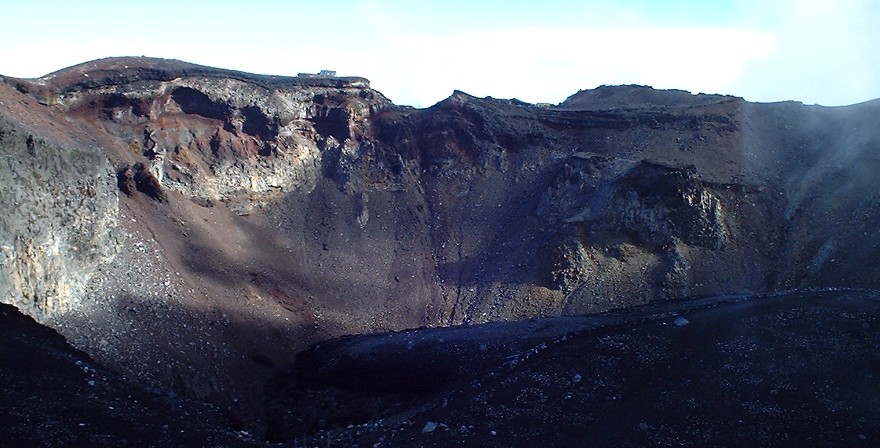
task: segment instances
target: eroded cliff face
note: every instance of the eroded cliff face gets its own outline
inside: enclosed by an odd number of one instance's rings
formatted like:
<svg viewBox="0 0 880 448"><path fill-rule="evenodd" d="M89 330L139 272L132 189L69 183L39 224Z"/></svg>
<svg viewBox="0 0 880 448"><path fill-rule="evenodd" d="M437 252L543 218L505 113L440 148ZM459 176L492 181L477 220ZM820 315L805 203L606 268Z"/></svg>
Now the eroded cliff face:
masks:
<svg viewBox="0 0 880 448"><path fill-rule="evenodd" d="M4 299L34 314L53 313L56 328L101 361L148 384L220 403L234 410L231 421L258 421L261 382L308 344L344 334L586 313L687 296L841 286L876 288L880 272L870 261L876 254L878 237L870 223L879 218L873 173L880 165L877 102L835 109L789 104L755 105L736 98L627 86L580 92L558 106L541 107L512 100L481 99L459 92L423 111L394 105L361 78L303 79L253 75L148 58L116 58L84 64L35 80L6 79L0 86L0 112L8 122L0 138L8 155L0 172L13 186L0 199L11 212L0 219Z"/></svg>
<svg viewBox="0 0 880 448"><path fill-rule="evenodd" d="M351 151L351 142L362 134L364 121L370 114L391 104L376 92L348 84L340 88L294 85L287 87L268 87L252 81L223 77L197 76L174 78L170 74L147 82L136 78L132 83L100 85L89 89L70 88L57 96L55 106L92 123L126 146L131 154L113 154L113 159L139 161L163 186L205 206L221 201L243 212L298 189L312 190L320 173L321 151Z"/></svg>
<svg viewBox="0 0 880 448"><path fill-rule="evenodd" d="M118 250L115 236L118 219L118 201L112 169L107 159L98 147L63 147L0 117L0 182L3 186L3 193L0 197L0 210L4 210L0 223L0 294L2 300L43 321L69 310L82 298L87 284L98 266L111 260Z"/></svg>

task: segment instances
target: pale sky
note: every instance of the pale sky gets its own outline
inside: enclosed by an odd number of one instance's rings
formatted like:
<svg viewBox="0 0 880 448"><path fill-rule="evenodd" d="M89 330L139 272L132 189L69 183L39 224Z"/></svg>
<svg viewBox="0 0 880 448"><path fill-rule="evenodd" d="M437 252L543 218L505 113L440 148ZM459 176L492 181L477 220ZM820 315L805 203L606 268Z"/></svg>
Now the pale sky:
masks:
<svg viewBox="0 0 880 448"><path fill-rule="evenodd" d="M637 0L443 1L341 0L329 1L239 0L185 1L23 0L4 6L0 24L0 74L18 77L38 77L61 68L101 57L139 55L179 59L194 63L258 73L285 75L331 69L342 75L363 76L395 103L427 108L458 89L479 97L514 98L530 102L558 103L579 90L605 85L630 84L741 96L751 101L797 100L809 104L844 105L880 98L880 1L874 0Z"/></svg>

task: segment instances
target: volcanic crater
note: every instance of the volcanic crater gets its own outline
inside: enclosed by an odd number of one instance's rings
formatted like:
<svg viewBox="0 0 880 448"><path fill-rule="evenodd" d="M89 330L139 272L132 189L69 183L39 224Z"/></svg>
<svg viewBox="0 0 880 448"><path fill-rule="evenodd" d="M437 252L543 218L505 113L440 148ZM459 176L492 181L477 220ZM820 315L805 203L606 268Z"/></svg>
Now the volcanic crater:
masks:
<svg viewBox="0 0 880 448"><path fill-rule="evenodd" d="M811 410L801 421L778 419L766 435L755 428L771 411L731 409L694 421L709 395L697 395L684 415L671 411L669 397L649 394L652 408L639 418L639 404L610 409L614 397L637 397L634 387L670 387L670 382L640 383L657 365L631 333L661 347L656 356L682 357L694 369L770 369L761 381L741 374L728 391L745 405L758 380L787 400L780 409L799 409L807 389L823 381L821 368L785 383L784 375L796 362L758 356L751 365L721 362L711 356L748 356L740 337L756 328L752 321L713 334L709 324L684 328L700 338L722 338L702 362L687 349L668 318L689 309L720 326L751 315L777 327L790 317L833 327L859 321L843 344L858 344L839 363L853 362L874 344L874 290L879 287L877 171L880 167L880 101L831 108L791 102L760 104L733 97L636 86L604 86L576 93L558 105L535 105L512 99L477 98L460 91L424 110L394 104L360 77L286 77L250 74L161 59L131 57L96 60L35 79L0 78L0 207L0 300L20 310L3 309L23 334L46 325L65 337L71 348L47 332L28 348L7 349L4 375L38 392L49 382L81 382L79 375L49 372L73 357L111 379L113 394L69 396L67 400L126 400L147 390L147 417L132 410L119 419L142 422L129 436L111 429L99 440L78 426L33 423L53 416L51 409L26 404L7 387L4 427L62 428L56 433L16 431L11 441L56 446L85 441L108 446L139 442L169 446L201 439L253 447L269 442L422 445L537 442L561 417L549 411L565 378L593 378L591 397L573 408L556 443L576 446L580 436L606 445L826 442L845 445L877 438L875 414L854 396ZM858 410L839 425L794 438L786 430L829 416L833 407ZM34 346L73 351L39 369L21 360ZM205 415L191 439L169 433L184 416ZM718 429L738 413L749 416L741 434ZM523 409L548 408L528 432ZM809 339L807 325L793 325L792 347ZM550 364L528 363L503 367L532 351ZM597 368L564 357L561 346L584 354ZM604 440L598 429L613 416L620 425ZM818 345L829 353L843 354L830 336ZM623 367L630 362L647 369L642 377Z"/></svg>

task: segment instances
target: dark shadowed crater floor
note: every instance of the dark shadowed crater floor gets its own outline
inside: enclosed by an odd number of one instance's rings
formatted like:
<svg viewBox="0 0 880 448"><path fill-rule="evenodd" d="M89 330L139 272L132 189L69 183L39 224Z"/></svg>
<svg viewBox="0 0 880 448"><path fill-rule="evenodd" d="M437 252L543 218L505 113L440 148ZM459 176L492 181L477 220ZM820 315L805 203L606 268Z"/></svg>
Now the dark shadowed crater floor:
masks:
<svg viewBox="0 0 880 448"><path fill-rule="evenodd" d="M114 372L100 366L84 353L71 347L57 332L39 324L10 305L0 303L0 389L0 447L79 447L178 446L262 446L258 443L249 441L249 434L230 428L229 420L221 410L136 385Z"/></svg>
<svg viewBox="0 0 880 448"><path fill-rule="evenodd" d="M660 304L591 316L542 319L340 338L302 351L293 367L277 376L266 388L269 446L691 446L873 446L880 440L880 292L827 291L768 296L726 296ZM0 419L0 428L10 446L127 446L249 446L262 444L231 428L220 412L154 392L139 390L66 345L62 338L4 305L1 314L4 345L0 349L0 395L4 404Z"/></svg>

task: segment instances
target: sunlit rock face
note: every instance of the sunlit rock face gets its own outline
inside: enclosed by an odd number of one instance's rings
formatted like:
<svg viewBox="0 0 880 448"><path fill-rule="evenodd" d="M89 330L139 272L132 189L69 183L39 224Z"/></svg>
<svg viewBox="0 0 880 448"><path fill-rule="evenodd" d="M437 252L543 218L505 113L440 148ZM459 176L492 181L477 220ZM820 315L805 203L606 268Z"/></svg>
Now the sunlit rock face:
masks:
<svg viewBox="0 0 880 448"><path fill-rule="evenodd" d="M134 83L100 85L87 89L71 89L59 96L58 105L70 114L87 119L99 118L95 124L120 141L126 143L133 156L145 158L149 173L166 188L179 192L192 200L207 204L223 202L240 211L246 211L298 189L312 190L321 169L321 150L339 151L354 138L363 134L366 117L390 104L385 98L364 88L362 83L340 82L340 86L300 85L294 80L288 85L280 87L232 77L204 74L182 78L168 75L146 82L133 75Z"/></svg>
<svg viewBox="0 0 880 448"><path fill-rule="evenodd" d="M0 198L0 250L0 296L2 300L42 320L68 310L81 298L85 287L98 265L111 260L117 251L115 235L118 218L118 200L110 163L98 148L66 147L36 137L15 124L0 118L0 183L4 186Z"/></svg>

